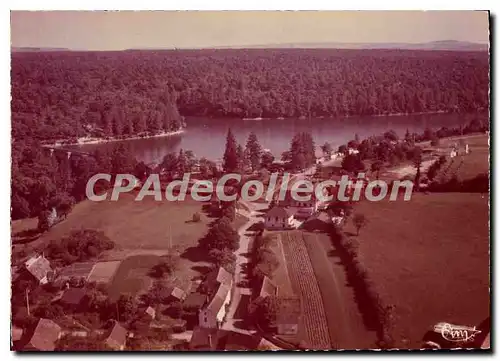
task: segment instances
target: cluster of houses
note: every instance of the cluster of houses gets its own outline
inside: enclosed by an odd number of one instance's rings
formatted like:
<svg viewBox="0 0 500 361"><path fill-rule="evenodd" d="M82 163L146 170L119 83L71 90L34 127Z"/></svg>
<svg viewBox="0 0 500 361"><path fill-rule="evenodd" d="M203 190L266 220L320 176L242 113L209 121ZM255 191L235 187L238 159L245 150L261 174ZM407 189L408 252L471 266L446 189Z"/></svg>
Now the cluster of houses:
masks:
<svg viewBox="0 0 500 361"><path fill-rule="evenodd" d="M203 282L197 282L195 291L188 294L178 287L172 287L165 291L165 299L182 303L184 309L193 310L197 317L189 347L194 350L209 349L255 349L261 342L266 343L259 336L241 335L237 332L224 330L222 328L232 298L233 282L233 274L221 267L207 274ZM59 325L53 320L41 318L34 324L24 329L12 326L12 344L14 349L19 350L51 351L55 349L59 339L66 335L82 337L98 336L105 346L113 350L124 350L128 339L134 337L134 333L128 330L119 322L111 320L103 330L89 330L85 328L75 331L74 327L69 328L64 325ZM61 277L55 277L49 261L42 255L35 255L12 271L13 280L23 277L28 277L37 284L42 286L51 283ZM51 302L61 304L67 309L77 310L85 301L87 295L85 287L70 287L67 281ZM156 310L149 306L144 306L143 313L151 320L150 327L156 328ZM183 321L182 328L179 332L184 331L187 322Z"/></svg>
<svg viewBox="0 0 500 361"><path fill-rule="evenodd" d="M310 193L311 197L306 201L295 199L292 197L292 193L289 189L285 194L284 200L277 200L267 212L265 216L265 228L269 230L276 230L295 229L299 227L306 221L316 218L319 212L327 209L329 202L325 202L317 197L316 192ZM351 197L355 188L355 184L359 182L364 188L370 179L366 178L358 178L354 176L349 176L349 178L344 196ZM333 196L333 199L337 199L337 195L339 187L335 187L323 188L323 196ZM337 223L341 221L342 215L334 214L329 214L329 222ZM342 175L335 175L330 178L333 180L340 181ZM299 197L302 194L298 193Z"/></svg>

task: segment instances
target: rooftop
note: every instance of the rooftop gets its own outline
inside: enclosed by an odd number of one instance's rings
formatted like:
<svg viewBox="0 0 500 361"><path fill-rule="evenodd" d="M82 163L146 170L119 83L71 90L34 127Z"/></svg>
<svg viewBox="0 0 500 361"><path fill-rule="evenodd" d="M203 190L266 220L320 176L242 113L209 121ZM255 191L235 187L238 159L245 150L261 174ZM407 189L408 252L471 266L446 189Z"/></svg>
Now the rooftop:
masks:
<svg viewBox="0 0 500 361"><path fill-rule="evenodd" d="M23 336L24 336L21 342L23 344L22 349L28 350L49 351L53 351L55 348L55 343L59 338L61 330L61 327L52 321L52 320L40 318L34 327L26 331Z"/></svg>

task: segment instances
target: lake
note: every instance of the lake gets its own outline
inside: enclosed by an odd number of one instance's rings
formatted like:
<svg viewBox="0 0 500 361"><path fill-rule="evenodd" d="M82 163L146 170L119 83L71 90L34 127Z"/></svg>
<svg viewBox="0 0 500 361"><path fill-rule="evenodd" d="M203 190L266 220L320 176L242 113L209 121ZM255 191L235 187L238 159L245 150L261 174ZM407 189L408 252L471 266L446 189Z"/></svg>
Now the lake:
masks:
<svg viewBox="0 0 500 361"><path fill-rule="evenodd" d="M326 142L331 143L335 150L339 145L346 143L358 134L361 140L373 135L379 135L390 129L394 130L402 137L408 128L410 132L423 132L426 127L437 129L444 126L453 127L465 124L475 117L481 117L487 119L488 114L427 114L421 115L381 116L364 117L305 119L274 119L252 120L201 118L186 118L187 128L183 134L167 137L132 140L123 141L129 144L138 160L148 163L160 162L165 155L170 152L177 152L181 149L193 151L197 157L205 157L212 160L222 159L227 131L231 128L238 142L244 145L250 132L255 132L263 148L271 151L276 157L280 157L281 153L289 148L290 142L295 133L305 131L309 132L313 135L317 148ZM72 147L86 151L90 151L100 147L114 147L117 142L81 145Z"/></svg>

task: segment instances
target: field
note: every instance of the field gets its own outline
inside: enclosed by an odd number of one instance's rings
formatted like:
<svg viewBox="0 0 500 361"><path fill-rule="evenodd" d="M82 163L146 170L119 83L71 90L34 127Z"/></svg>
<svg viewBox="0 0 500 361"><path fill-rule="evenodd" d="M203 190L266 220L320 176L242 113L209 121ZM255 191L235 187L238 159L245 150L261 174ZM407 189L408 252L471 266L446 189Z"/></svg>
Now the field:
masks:
<svg viewBox="0 0 500 361"><path fill-rule="evenodd" d="M282 239L284 251L292 284L296 295L300 296L302 307L302 314L298 338L305 341L305 347L312 349L331 349L332 346L330 340L328 327L322 299L320 291L307 251L304 241L300 232L288 232L283 234Z"/></svg>
<svg viewBox="0 0 500 361"><path fill-rule="evenodd" d="M119 261L107 261L105 262L98 262L94 267L88 279L88 282L107 283L112 279L121 262Z"/></svg>
<svg viewBox="0 0 500 361"><path fill-rule="evenodd" d="M139 255L135 256L132 256L122 261L116 270L108 289L110 299L115 300L122 294L128 294L132 296L135 296L142 291L148 289L152 282L152 280L149 274L152 267L159 263L161 258L155 255Z"/></svg>
<svg viewBox="0 0 500 361"><path fill-rule="evenodd" d="M368 277L386 305L395 305L395 315L393 335L397 347L419 347L424 334L433 324L442 321L473 326L489 316L489 228L488 197L480 194L452 193L440 193L423 194L413 194L411 201L398 201L362 202L356 205L355 212L364 214L369 222L361 231L359 236L355 236L356 232L352 224L346 224L345 233L359 241L359 260L367 268Z"/></svg>
<svg viewBox="0 0 500 361"><path fill-rule="evenodd" d="M448 158L446 162L438 173L436 179L441 182L445 182L456 176L459 181L469 180L475 177L479 174L487 174L489 171L489 152L488 139L485 137L477 138L473 138L471 143L468 139L467 142L469 144L470 154L460 154L454 158Z"/></svg>
<svg viewBox="0 0 500 361"><path fill-rule="evenodd" d="M367 349L375 347L376 336L374 332L368 331L364 324L363 319L355 299L354 293L347 280L344 268L335 252L328 235L324 233L318 233L302 232L302 234L321 294L333 349Z"/></svg>
<svg viewBox="0 0 500 361"><path fill-rule="evenodd" d="M104 282L109 281L117 271L111 286L112 293L118 294L120 288L125 293L137 293L139 288L148 284L149 278L142 280L146 266L133 266L136 259L156 259L162 255L172 253L180 256L178 267L172 278L174 283L182 287L187 287L192 279L198 277L207 269L208 263L194 251L197 257L185 256L185 250L196 249L199 239L205 235L209 225L214 219L209 217L202 212L202 203L189 199L181 202L155 201L149 197L140 202L135 202L135 194L121 194L119 201L113 202L109 201L97 202L85 201L76 205L68 217L37 239L26 243L17 242L20 238L16 234L28 231L36 227L36 219L28 219L12 222L12 231L14 243L14 252L21 250L28 254L35 250L42 250L48 242L67 236L71 231L86 228L102 230L116 245L114 250L103 252L98 261L113 261L113 263L97 264L96 268L89 279ZM238 227L247 222L245 217L237 214L233 227ZM192 222L192 215L197 212L201 214L201 222ZM121 265L117 264L124 259Z"/></svg>
<svg viewBox="0 0 500 361"><path fill-rule="evenodd" d="M275 271L273 275L272 280L278 288L278 296L282 297L288 296L292 296L294 293L291 285L289 273L284 253L283 246L281 238L281 234L276 235L276 240L270 245L270 249L279 261L279 266Z"/></svg>
<svg viewBox="0 0 500 361"><path fill-rule="evenodd" d="M95 266L95 262L78 262L80 263L75 263L68 267L63 270L58 276L67 279L74 277L79 278L83 278L88 279L93 272Z"/></svg>

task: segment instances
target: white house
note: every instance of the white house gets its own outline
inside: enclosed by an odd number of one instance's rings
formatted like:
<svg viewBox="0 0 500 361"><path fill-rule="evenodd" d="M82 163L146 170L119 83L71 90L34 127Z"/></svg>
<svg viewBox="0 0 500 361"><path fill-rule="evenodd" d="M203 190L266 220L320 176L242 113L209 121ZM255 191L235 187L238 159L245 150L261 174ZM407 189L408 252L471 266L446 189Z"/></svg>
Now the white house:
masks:
<svg viewBox="0 0 500 361"><path fill-rule="evenodd" d="M52 271L49 261L42 255L37 255L30 258L26 261L24 265L26 270L41 284L45 284L49 282L49 276L51 275Z"/></svg>
<svg viewBox="0 0 500 361"><path fill-rule="evenodd" d="M213 295L205 306L199 311L199 326L205 328L218 328L221 326L227 311L227 307L231 301L231 291L233 280L233 275L220 266L219 269L209 274L205 283L209 290L213 291Z"/></svg>
<svg viewBox="0 0 500 361"><path fill-rule="evenodd" d="M268 229L286 229L293 228L293 221L294 217L291 211L285 207L276 206L267 212L265 219L265 227Z"/></svg>

